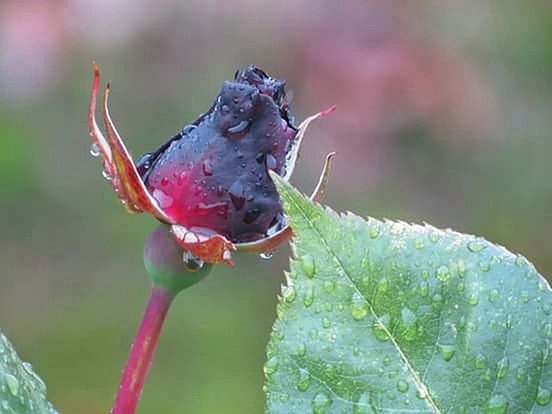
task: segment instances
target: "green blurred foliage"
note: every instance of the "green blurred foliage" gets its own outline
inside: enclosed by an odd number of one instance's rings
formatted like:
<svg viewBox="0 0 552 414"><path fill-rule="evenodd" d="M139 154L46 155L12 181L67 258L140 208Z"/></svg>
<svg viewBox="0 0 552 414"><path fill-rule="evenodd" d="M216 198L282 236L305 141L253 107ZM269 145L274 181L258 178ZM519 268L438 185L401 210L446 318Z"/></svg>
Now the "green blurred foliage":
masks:
<svg viewBox="0 0 552 414"><path fill-rule="evenodd" d="M31 26L40 33L36 42L25 38L25 29L7 43L7 31L23 19L6 5L18 5L17 0L0 3L0 142L1 212L0 261L2 265L0 297L0 326L49 386L48 397L63 414L108 412L129 347L149 292L142 261L143 242L156 223L149 217L126 214L100 173L100 162L89 155L86 116L92 58L101 63L105 78L113 81L112 114L133 155L150 150L208 108L222 81L231 77L235 69L252 62L288 81L295 94L297 119L330 105L341 86L317 102L315 92L326 88L310 84L302 63L296 63L296 38L328 55L338 52L324 49L308 31L312 18L326 18L320 2L238 2L236 6L195 1L181 7L174 2L138 2L131 14L118 14L124 2L110 2L108 14L97 1L79 14L71 15L73 0L30 1L23 11L49 24ZM431 122L425 117L390 118L373 130L385 131L377 140L368 131L347 156L336 157L327 202L338 210L352 210L359 214L433 224L483 236L529 258L543 275L552 275L552 254L550 248L552 189L550 164L552 120L552 62L552 8L544 0L520 8L518 3L436 2L405 6L399 1L356 5L375 17L365 27L385 26L387 14L400 13L413 27L390 24L389 32L410 40L410 47L417 50L430 45L469 65L479 77L475 89L484 89L494 97L493 110L479 114L492 127L458 128L446 121L456 116L454 106ZM288 250L284 248L270 261L238 255L236 269L218 268L203 282L182 294L172 309L140 407L140 412L255 413L263 411L262 366ZM332 119L322 120L310 130L294 183L307 192L313 184L324 153L333 150L347 154L349 135L328 126L364 118L364 107L353 113L336 111ZM334 24L322 21L328 36L341 36L343 31L364 26ZM26 47L32 51L23 63L9 64L14 52ZM357 61L354 56L341 64L345 70ZM442 74L439 83L456 83ZM374 166L370 171L353 167L366 164ZM435 83L431 80L418 88L429 88ZM50 15L36 4L47 4ZM55 39L46 44L46 34ZM63 23L71 29L57 29Z"/></svg>

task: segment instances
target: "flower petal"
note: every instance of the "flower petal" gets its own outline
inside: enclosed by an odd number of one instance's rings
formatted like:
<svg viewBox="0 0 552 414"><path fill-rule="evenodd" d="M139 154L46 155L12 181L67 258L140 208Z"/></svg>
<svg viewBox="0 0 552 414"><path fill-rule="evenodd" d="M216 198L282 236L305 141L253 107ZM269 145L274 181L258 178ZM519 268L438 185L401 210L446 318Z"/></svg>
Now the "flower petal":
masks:
<svg viewBox="0 0 552 414"><path fill-rule="evenodd" d="M175 224L171 226L171 232L174 236L178 244L185 250L189 252L198 258L208 263L215 264L221 263L233 266L234 262L231 256L231 252L236 250L235 245L221 235L210 231L206 229L195 229L191 230L181 225Z"/></svg>
<svg viewBox="0 0 552 414"><path fill-rule="evenodd" d="M103 105L105 127L108 139L104 137L97 125L95 115L96 103L100 80L100 73L99 66L93 63L94 72L88 118L90 134L94 142L98 146L99 152L103 159L104 172L111 182L112 186L127 209L132 212L147 212L168 223L173 223L170 217L158 206L157 202L147 190L138 173L132 159L121 138L115 128L108 111L108 99L110 88L109 83L105 91Z"/></svg>
<svg viewBox="0 0 552 414"><path fill-rule="evenodd" d="M288 181L293 173L297 160L299 156L301 145L307 129L311 122L319 118L327 115L336 110L336 106L334 105L318 113L308 117L299 125L297 134L293 142L293 146L289 151L286 157L286 163L285 174L282 178L286 181Z"/></svg>
<svg viewBox="0 0 552 414"><path fill-rule="evenodd" d="M285 225L283 228L271 235L257 241L246 243L240 243L236 244L237 251L240 251L254 253L261 253L270 251L277 247L291 238L292 234L292 230L289 225ZM332 159L336 153L332 152L327 155L318 183L310 197L311 200L319 203L325 194L328 182ZM270 176L277 176L277 174L271 171Z"/></svg>

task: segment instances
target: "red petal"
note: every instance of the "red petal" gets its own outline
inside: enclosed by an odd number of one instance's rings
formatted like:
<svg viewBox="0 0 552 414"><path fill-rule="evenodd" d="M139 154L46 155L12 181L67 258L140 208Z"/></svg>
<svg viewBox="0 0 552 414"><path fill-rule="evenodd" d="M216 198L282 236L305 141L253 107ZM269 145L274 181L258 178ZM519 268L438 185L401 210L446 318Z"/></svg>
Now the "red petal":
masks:
<svg viewBox="0 0 552 414"><path fill-rule="evenodd" d="M103 135L97 125L95 115L96 103L100 80L100 73L99 66L93 63L94 72L88 118L90 135L98 147L103 162L104 172L110 179L112 186L129 211L134 212L147 212L168 223L174 222L158 205L156 201L147 190L138 173L132 159L121 138L115 128L108 111L108 99L110 88L108 83L105 91L103 104L105 128L108 136L108 141Z"/></svg>
<svg viewBox="0 0 552 414"><path fill-rule="evenodd" d="M221 235L210 231L206 229L190 230L181 225L175 224L171 226L171 232L180 246L185 250L188 251L196 257L208 263L216 264L220 263L235 266L231 256L231 252L236 250L235 245Z"/></svg>

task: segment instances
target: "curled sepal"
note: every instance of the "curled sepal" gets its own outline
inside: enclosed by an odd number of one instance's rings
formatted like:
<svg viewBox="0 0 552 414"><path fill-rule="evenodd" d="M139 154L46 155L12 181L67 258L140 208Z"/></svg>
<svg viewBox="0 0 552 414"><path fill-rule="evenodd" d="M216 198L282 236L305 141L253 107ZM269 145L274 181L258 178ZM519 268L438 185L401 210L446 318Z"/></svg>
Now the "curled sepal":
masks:
<svg viewBox="0 0 552 414"><path fill-rule="evenodd" d="M105 91L103 105L104 124L108 139L105 138L98 126L95 117L96 102L100 81L100 70L98 65L94 62L93 67L94 74L92 84L88 118L89 132L103 160L104 174L110 181L112 186L127 209L132 212L147 212L166 222L172 223L171 218L158 206L157 202L147 190L140 176L130 155L117 131L109 114L108 105L108 99L110 88L109 83Z"/></svg>
<svg viewBox="0 0 552 414"><path fill-rule="evenodd" d="M234 262L232 258L231 252L236 250L234 244L221 235L207 229L187 229L184 225L173 224L170 230L175 239L182 249L189 252L194 256L208 263L217 264L221 263L233 266Z"/></svg>
<svg viewBox="0 0 552 414"><path fill-rule="evenodd" d="M208 275L213 266L209 263L205 263L199 260L191 260L187 253L179 246L170 232L170 227L162 223L152 232L146 241L144 247L144 264L148 274L154 285L159 288L164 288L173 295L175 295L182 290L195 284Z"/></svg>
<svg viewBox="0 0 552 414"><path fill-rule="evenodd" d="M327 115L335 111L336 107L335 105L308 117L299 125L297 134L293 142L293 145L286 156L285 169L285 174L282 178L288 182L292 175L297 161L300 153L301 145L307 129L311 122L319 118Z"/></svg>
<svg viewBox="0 0 552 414"><path fill-rule="evenodd" d="M293 233L288 223L283 228L264 238L253 242L236 244L237 251L240 251L254 253L261 253L270 252L283 243L290 239ZM327 155L325 161L324 165L317 184L310 197L311 200L317 203L321 201L326 192L332 160L336 153L332 152ZM276 176L281 179L277 174L272 171L269 172L272 179Z"/></svg>

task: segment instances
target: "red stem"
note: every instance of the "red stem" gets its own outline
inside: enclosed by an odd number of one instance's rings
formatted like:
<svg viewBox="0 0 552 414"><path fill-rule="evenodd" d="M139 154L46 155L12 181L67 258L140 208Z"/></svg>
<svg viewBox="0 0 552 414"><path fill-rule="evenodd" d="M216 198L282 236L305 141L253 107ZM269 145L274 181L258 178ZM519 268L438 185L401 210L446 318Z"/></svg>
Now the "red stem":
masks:
<svg viewBox="0 0 552 414"><path fill-rule="evenodd" d="M164 321L174 296L165 289L153 286L144 315L133 344L123 373L118 391L111 413L114 414L134 414L136 410L137 404L142 392L143 386L150 367Z"/></svg>

